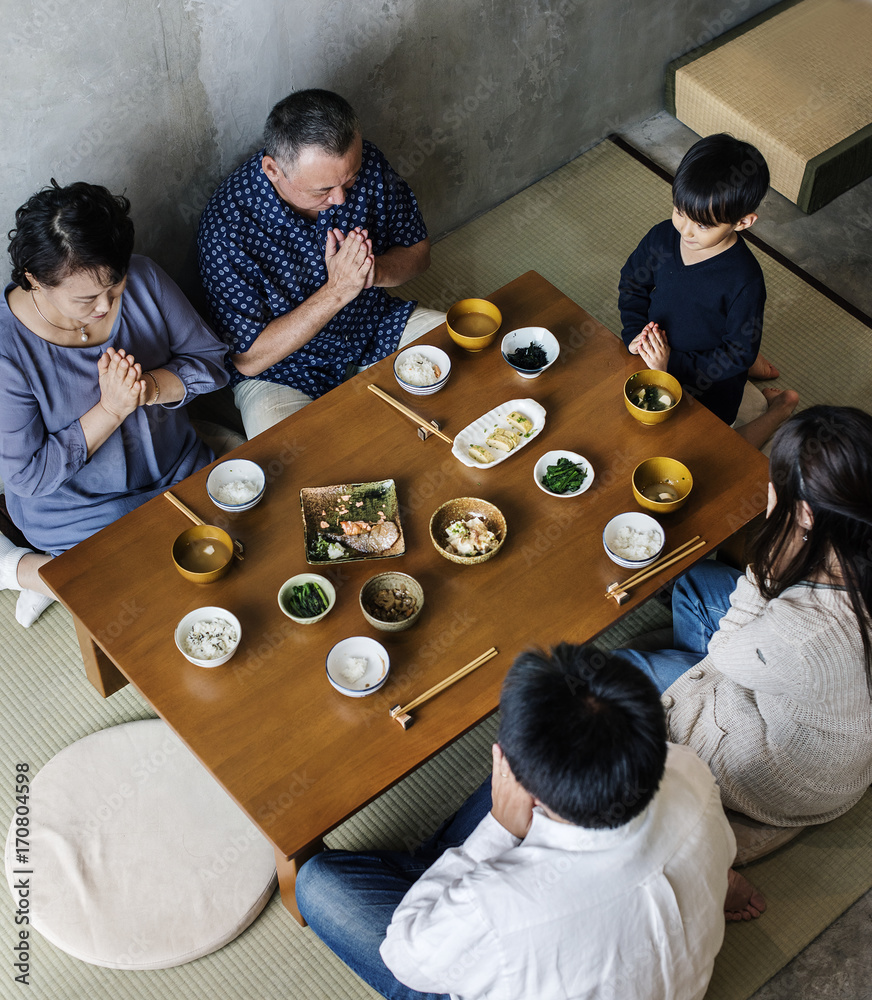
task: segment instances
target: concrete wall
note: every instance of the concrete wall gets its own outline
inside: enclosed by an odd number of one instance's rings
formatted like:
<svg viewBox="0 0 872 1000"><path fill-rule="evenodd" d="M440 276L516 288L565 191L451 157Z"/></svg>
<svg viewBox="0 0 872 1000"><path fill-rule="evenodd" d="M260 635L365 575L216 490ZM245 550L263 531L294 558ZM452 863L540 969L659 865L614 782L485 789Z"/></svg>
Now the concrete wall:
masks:
<svg viewBox="0 0 872 1000"><path fill-rule="evenodd" d="M194 234L200 211L219 180L260 145L263 123L272 105L293 89L319 85L349 97L365 124L365 134L379 145L414 187L433 236L448 232L566 162L623 123L643 119L662 107L663 68L669 60L770 5L763 0L330 0L18 0L6 19L0 93L2 230L12 228L15 208L53 176L63 183L84 179L130 196L138 234L137 249L156 258L191 293L196 293Z"/></svg>

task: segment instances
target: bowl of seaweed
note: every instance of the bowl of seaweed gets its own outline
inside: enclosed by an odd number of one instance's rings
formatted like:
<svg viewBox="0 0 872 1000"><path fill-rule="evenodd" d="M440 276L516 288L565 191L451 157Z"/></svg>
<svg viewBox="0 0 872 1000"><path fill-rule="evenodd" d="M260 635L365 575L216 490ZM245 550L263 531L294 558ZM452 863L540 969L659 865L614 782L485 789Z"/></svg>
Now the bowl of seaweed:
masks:
<svg viewBox="0 0 872 1000"><path fill-rule="evenodd" d="M557 339L548 329L537 327L526 327L511 332L505 335L501 343L502 354L507 363L522 377L529 379L536 378L556 361L561 347Z"/></svg>

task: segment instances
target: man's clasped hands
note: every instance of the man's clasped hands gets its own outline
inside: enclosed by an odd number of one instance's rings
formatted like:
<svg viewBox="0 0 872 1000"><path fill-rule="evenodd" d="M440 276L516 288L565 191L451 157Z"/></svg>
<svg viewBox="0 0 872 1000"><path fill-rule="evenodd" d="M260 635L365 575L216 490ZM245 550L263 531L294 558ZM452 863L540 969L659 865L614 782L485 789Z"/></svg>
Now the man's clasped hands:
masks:
<svg viewBox="0 0 872 1000"><path fill-rule="evenodd" d="M340 287L356 293L373 286L375 279L375 259L367 230L356 227L347 234L336 228L328 230L325 252L325 262L328 274L328 280Z"/></svg>

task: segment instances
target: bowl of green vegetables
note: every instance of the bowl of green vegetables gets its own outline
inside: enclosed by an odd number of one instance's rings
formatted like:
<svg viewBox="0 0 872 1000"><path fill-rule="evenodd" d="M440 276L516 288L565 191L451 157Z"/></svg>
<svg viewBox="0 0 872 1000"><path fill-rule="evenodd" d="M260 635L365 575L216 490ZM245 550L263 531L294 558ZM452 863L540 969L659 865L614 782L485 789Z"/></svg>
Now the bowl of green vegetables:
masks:
<svg viewBox="0 0 872 1000"><path fill-rule="evenodd" d="M299 624L312 624L324 618L335 605L336 597L335 588L325 576L313 573L301 573L292 577L283 584L278 593L278 604L283 613Z"/></svg>
<svg viewBox="0 0 872 1000"><path fill-rule="evenodd" d="M534 479L538 487L549 495L559 497L573 497L585 492L593 482L594 470L586 458L572 451L560 450L553 450L544 453L534 466Z"/></svg>

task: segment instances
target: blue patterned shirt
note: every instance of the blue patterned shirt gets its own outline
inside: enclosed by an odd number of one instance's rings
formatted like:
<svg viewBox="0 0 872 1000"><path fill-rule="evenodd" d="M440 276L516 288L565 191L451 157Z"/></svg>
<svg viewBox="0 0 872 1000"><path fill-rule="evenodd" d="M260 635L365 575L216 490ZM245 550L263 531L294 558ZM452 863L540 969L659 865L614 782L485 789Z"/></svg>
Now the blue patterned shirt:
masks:
<svg viewBox="0 0 872 1000"><path fill-rule="evenodd" d="M235 353L245 353L268 322L293 310L327 282L324 258L328 229L337 228L346 234L357 226L367 229L376 257L395 246L413 246L428 236L413 193L376 147L364 140L361 172L344 203L321 211L313 221L298 214L280 198L261 167L262 150L235 170L214 193L202 215L198 236L200 273L209 303L214 328ZM258 379L289 385L316 399L343 380L349 364L367 365L393 353L416 302L405 302L375 287L363 290L304 346L258 375ZM233 386L245 380L228 358L227 363Z"/></svg>

